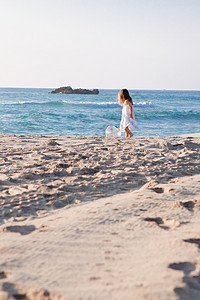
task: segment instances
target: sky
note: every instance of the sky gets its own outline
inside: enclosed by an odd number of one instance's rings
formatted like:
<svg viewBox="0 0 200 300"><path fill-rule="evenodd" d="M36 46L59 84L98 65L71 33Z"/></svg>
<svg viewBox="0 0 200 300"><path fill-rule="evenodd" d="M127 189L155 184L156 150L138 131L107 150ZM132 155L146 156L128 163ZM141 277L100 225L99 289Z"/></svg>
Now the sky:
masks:
<svg viewBox="0 0 200 300"><path fill-rule="evenodd" d="M55 88L69 85L75 88L119 89L123 88L134 89L155 89L200 90L200 0L194 0L72 0L0 0L0 87Z"/></svg>

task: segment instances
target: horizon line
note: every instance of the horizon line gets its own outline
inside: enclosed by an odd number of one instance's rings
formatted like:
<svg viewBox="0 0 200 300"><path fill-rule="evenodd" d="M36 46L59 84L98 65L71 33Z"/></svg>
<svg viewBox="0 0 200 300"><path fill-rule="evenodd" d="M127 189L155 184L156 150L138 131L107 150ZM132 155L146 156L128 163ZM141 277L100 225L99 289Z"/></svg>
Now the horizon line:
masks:
<svg viewBox="0 0 200 300"><path fill-rule="evenodd" d="M200 91L200 89L178 89L172 88L174 89L162 88L129 88L125 87L129 90L139 90L156 91ZM12 86L10 87L0 87L0 89L32 89L55 89L55 86L54 88L50 87L20 87ZM98 88L98 90L121 90L121 88ZM92 90L94 88L81 88L84 89L88 89ZM76 86L75 88L77 88Z"/></svg>

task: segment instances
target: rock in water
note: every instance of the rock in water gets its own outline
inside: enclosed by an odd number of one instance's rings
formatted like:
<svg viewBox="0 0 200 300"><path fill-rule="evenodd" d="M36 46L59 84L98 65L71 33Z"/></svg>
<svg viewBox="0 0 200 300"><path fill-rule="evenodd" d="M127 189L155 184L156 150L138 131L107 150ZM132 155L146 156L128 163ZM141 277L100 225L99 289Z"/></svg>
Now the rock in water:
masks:
<svg viewBox="0 0 200 300"><path fill-rule="evenodd" d="M80 89L72 89L72 87L68 86L66 87L62 87L58 88L51 92L50 93L54 94L58 93L67 94L95 94L95 95L99 94L99 90L97 89L90 90L84 89L78 88Z"/></svg>

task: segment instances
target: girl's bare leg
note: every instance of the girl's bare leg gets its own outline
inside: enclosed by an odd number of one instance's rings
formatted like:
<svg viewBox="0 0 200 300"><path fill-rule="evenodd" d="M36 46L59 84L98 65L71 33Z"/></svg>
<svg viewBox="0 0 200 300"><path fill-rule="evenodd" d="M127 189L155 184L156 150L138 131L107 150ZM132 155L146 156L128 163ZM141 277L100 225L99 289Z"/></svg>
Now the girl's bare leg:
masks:
<svg viewBox="0 0 200 300"><path fill-rule="evenodd" d="M133 135L133 133L131 131L129 137L132 137Z"/></svg>
<svg viewBox="0 0 200 300"><path fill-rule="evenodd" d="M130 131L128 127L126 127L125 130L126 137L132 137L133 135L131 131Z"/></svg>
<svg viewBox="0 0 200 300"><path fill-rule="evenodd" d="M127 126L125 129L125 136L128 137L129 135L129 130Z"/></svg>

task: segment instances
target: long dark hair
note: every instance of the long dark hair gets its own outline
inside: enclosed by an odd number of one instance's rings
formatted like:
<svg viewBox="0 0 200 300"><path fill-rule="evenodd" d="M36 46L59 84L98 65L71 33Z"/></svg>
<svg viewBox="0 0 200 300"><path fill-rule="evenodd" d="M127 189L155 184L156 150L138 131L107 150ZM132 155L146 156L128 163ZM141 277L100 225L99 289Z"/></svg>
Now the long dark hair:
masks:
<svg viewBox="0 0 200 300"><path fill-rule="evenodd" d="M119 96L123 99L128 100L133 106L133 103L132 98L131 98L127 89L123 89L119 92Z"/></svg>

